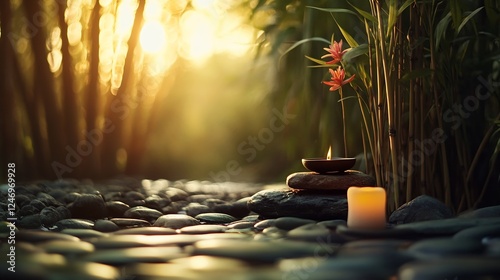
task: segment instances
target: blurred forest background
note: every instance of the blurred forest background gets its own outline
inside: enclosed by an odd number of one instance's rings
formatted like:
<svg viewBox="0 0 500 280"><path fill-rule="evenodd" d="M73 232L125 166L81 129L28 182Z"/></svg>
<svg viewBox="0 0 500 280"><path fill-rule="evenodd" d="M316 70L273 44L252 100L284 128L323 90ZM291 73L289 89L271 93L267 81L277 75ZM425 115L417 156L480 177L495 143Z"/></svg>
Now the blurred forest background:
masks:
<svg viewBox="0 0 500 280"><path fill-rule="evenodd" d="M304 55L320 58L332 34L337 40L342 38L340 25L359 43L368 43L364 23L342 13L326 13L308 6L354 10L347 1L319 0L126 0L2 0L0 4L0 68L1 164L16 163L17 180L71 178L103 179L121 175L155 178L224 181L282 182L290 172L303 171L300 158L325 156L329 146L333 147L333 156L344 156L343 125L338 94L331 93L321 81L329 79L326 69L307 68L312 64ZM420 19L428 34L420 34L421 67L427 67L429 61L442 67L437 70L434 91L440 94L421 109L422 140L449 108L460 118L459 130L451 122L439 125L449 137L439 151L429 156L430 160L412 180L425 185L410 196L426 188L459 189L455 204L464 204L462 193L473 189L477 198L500 194L499 128L500 10L498 1L447 1L414 1L411 6L425 2L431 10ZM347 156L359 158L355 168L374 174L364 140L361 114L357 102L346 100L346 142L349 147ZM467 118L454 109L481 84L490 94L487 102L481 102ZM370 10L368 1L352 0L353 4L366 11ZM420 78L423 85L428 79L421 73L412 73L406 80ZM298 45L305 38L324 38ZM406 122L408 116L403 110L398 118ZM439 51L427 49L430 41ZM353 96L353 92L346 87L346 95ZM400 38L412 38L409 32ZM434 31L441 36L437 43ZM424 182L432 173L435 178ZM400 5L400 1L385 1ZM439 181L445 177L445 187Z"/></svg>
<svg viewBox="0 0 500 280"><path fill-rule="evenodd" d="M297 110L299 93L280 95L274 94L279 64L276 57L268 55L273 46L262 44L263 28L276 23L277 10L267 7L257 12L259 1L189 0L82 0L32 1L10 0L0 2L0 76L2 137L0 158L4 167L9 162L16 163L18 180L68 178L106 178L122 174L154 178L262 181L283 180L288 171L299 169L302 156L324 156L330 143L320 142L317 128L310 130L308 126L318 127L317 120L307 115L298 115L294 121L284 118ZM298 29L302 26L300 10L294 22L285 24ZM298 78L295 87L300 88L304 79ZM298 118L306 118L298 127ZM297 60L304 60L304 56L296 56Z"/></svg>

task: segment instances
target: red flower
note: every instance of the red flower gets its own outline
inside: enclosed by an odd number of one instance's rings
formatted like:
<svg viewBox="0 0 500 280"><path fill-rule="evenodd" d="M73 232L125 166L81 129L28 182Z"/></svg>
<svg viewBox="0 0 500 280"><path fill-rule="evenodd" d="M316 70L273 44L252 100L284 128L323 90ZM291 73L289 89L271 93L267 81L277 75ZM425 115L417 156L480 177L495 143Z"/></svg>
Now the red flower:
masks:
<svg viewBox="0 0 500 280"><path fill-rule="evenodd" d="M333 45L330 45L329 48L324 48L325 51L329 52L329 54L326 54L321 57L322 59L326 57L331 57L334 59L325 63L327 64L334 64L340 62L342 58L343 54L347 52L347 50L342 51L342 40L341 40L338 42L333 41Z"/></svg>
<svg viewBox="0 0 500 280"><path fill-rule="evenodd" d="M353 75L347 79L345 80L344 81L345 75L345 70L343 69L339 66L337 70L329 69L329 71L332 77L331 76L331 81L323 81L323 83L329 86L330 86L330 91L334 91L340 88L344 85L349 83L354 79L355 75Z"/></svg>

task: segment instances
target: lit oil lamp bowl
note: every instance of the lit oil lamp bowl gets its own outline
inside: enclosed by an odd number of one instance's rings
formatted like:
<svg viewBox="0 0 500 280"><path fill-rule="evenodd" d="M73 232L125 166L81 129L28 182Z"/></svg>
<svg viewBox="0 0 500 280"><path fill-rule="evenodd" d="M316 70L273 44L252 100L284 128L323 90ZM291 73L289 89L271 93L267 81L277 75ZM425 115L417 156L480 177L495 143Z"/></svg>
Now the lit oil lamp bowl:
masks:
<svg viewBox="0 0 500 280"><path fill-rule="evenodd" d="M335 172L340 173L353 167L357 159L353 158L331 157L331 146L326 158L308 158L302 159L302 163L305 168L311 171L324 174L325 173L331 173Z"/></svg>
<svg viewBox="0 0 500 280"><path fill-rule="evenodd" d="M342 172L349 169L353 167L355 163L356 158L344 158L334 157L330 159L320 158L310 158L302 159L302 163L304 167L311 171L318 172L316 173L321 173Z"/></svg>

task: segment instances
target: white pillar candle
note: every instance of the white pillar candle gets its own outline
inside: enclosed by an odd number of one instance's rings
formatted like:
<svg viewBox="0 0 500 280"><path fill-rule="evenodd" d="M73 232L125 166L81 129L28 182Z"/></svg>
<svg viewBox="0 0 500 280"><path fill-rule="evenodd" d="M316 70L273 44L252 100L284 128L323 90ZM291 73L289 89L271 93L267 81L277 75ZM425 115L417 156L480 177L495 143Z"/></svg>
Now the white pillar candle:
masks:
<svg viewBox="0 0 500 280"><path fill-rule="evenodd" d="M349 187L347 192L348 206L348 218L347 223L348 227L363 229L384 229L386 226L386 193L384 189L380 187Z"/></svg>

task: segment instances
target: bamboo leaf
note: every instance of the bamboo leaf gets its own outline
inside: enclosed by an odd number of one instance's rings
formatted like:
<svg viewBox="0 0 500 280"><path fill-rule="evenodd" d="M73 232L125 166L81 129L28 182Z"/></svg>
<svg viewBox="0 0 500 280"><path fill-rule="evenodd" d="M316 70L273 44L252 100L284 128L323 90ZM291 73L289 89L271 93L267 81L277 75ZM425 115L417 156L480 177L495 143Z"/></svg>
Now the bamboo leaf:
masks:
<svg viewBox="0 0 500 280"><path fill-rule="evenodd" d="M413 0L406 0L408 1L404 2L398 10L397 14L398 16L401 15L402 12L413 3L416 1Z"/></svg>
<svg viewBox="0 0 500 280"><path fill-rule="evenodd" d="M338 100L339 103L346 100L351 99L357 99L357 97L355 96L347 96L345 97L344 97Z"/></svg>
<svg viewBox="0 0 500 280"><path fill-rule="evenodd" d="M314 58L311 57L306 55L306 59L307 58L312 61L318 64L322 65L326 64L326 62L322 60Z"/></svg>
<svg viewBox="0 0 500 280"><path fill-rule="evenodd" d="M484 8L485 7L480 7L472 12L467 16L465 17L458 28L456 32L457 34L460 33L461 30L467 23L471 18Z"/></svg>
<svg viewBox="0 0 500 280"><path fill-rule="evenodd" d="M344 60L347 62L349 62L353 59L360 56L368 53L368 45L366 44L362 44L358 46L354 48L353 48L344 54L343 59Z"/></svg>
<svg viewBox="0 0 500 280"><path fill-rule="evenodd" d="M460 24L462 17L462 10L459 2L461 1L457 0L450 0L449 3L450 7L450 11L453 23L453 26L457 31Z"/></svg>
<svg viewBox="0 0 500 280"><path fill-rule="evenodd" d="M349 2L348 2L362 17L372 22L375 22L376 24L377 20L376 17L375 17L371 14L370 13L363 10L355 6Z"/></svg>
<svg viewBox="0 0 500 280"><path fill-rule="evenodd" d="M388 37L390 33L396 22L397 18L397 11L398 13L397 4L397 0L389 0L388 6L389 5L388 9L389 9L388 15L388 19L386 36Z"/></svg>
<svg viewBox="0 0 500 280"><path fill-rule="evenodd" d="M326 12L335 13L346 13L351 14L357 16L358 16L356 13L348 9L334 8L321 8L313 6L307 6L307 8L315 9L318 10Z"/></svg>
<svg viewBox="0 0 500 280"><path fill-rule="evenodd" d="M329 44L331 43L327 40L323 38L319 37L312 37L314 38L309 38L303 39L295 43L286 50L285 51L280 57L280 60L288 53L299 46L305 43L316 41L323 42Z"/></svg>
<svg viewBox="0 0 500 280"><path fill-rule="evenodd" d="M463 42L458 49L457 54L458 59L459 61L463 61L467 52L468 46L470 42L468 39L467 41Z"/></svg>
<svg viewBox="0 0 500 280"><path fill-rule="evenodd" d="M447 15L440 20L436 27L435 38L435 42L436 40L435 47L437 48L439 46L441 39L444 39L446 31L450 22L451 18L451 13L450 11Z"/></svg>
<svg viewBox="0 0 500 280"><path fill-rule="evenodd" d="M341 27L335 19L334 19L342 34L346 41L352 49L358 46L359 45L355 40L346 30Z"/></svg>

